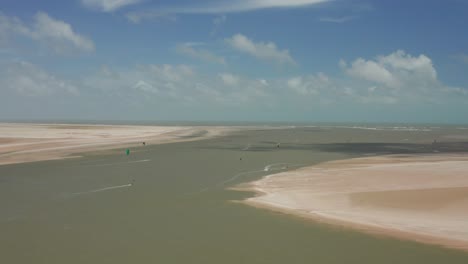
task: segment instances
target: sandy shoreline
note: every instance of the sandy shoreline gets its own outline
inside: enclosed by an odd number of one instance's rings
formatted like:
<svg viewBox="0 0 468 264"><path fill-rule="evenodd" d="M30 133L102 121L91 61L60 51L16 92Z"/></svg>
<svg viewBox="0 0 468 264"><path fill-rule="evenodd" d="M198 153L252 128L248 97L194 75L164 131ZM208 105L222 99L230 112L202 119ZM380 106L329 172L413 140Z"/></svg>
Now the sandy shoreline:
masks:
<svg viewBox="0 0 468 264"><path fill-rule="evenodd" d="M65 158L76 157L76 153L114 149L120 147L124 147L141 146L143 141L149 144L159 144L206 139L226 134L237 129L233 127L171 126L134 126L112 125L85 125L55 124L22 124L0 123L0 165L29 162L61 159Z"/></svg>
<svg viewBox="0 0 468 264"><path fill-rule="evenodd" d="M257 192L258 196L244 200L246 204L292 214L324 222L357 229L372 233L459 249L468 250L468 155L459 154L455 155L394 155L375 157L370 157L328 162L294 171L270 175L259 180L240 187Z"/></svg>

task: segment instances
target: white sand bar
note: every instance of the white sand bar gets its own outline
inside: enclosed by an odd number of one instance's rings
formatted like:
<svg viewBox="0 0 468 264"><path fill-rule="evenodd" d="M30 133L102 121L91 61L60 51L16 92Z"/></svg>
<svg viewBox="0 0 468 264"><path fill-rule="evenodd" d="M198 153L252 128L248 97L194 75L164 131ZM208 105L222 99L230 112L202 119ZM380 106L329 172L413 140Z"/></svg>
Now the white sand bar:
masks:
<svg viewBox="0 0 468 264"><path fill-rule="evenodd" d="M0 123L0 165L36 161L59 159L70 157L71 154L83 152L104 150L118 147L142 145L142 141L148 144L157 144L204 139L225 134L236 129L231 127L208 127L196 126L192 127L178 126L127 126L105 125L80 125L58 124L20 124Z"/></svg>
<svg viewBox="0 0 468 264"><path fill-rule="evenodd" d="M399 155L359 158L324 163L314 166L268 176L249 185L250 188L258 192L258 196L248 199L245 203L309 217L318 220L356 228L366 231L455 248L468 249L468 155Z"/></svg>

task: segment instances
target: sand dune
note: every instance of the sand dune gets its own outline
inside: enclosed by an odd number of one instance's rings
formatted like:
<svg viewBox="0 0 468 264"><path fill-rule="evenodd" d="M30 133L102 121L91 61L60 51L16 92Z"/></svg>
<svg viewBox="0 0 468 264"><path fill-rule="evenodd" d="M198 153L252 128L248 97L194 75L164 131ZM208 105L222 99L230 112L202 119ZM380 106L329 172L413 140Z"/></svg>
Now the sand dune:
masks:
<svg viewBox="0 0 468 264"><path fill-rule="evenodd" d="M141 145L143 141L149 144L157 144L204 139L225 134L236 129L231 127L204 127L198 126L194 127L174 126L125 126L103 125L85 125L11 124L4 123L0 125L0 165L27 162L58 159L69 157L75 153L85 152L109 149L120 147L134 146Z"/></svg>
<svg viewBox="0 0 468 264"><path fill-rule="evenodd" d="M265 207L324 221L357 228L376 233L467 250L468 246L468 155L392 155L388 156L360 158L325 163L299 170L271 175L250 184L249 188L254 190L260 194L245 201L251 205Z"/></svg>

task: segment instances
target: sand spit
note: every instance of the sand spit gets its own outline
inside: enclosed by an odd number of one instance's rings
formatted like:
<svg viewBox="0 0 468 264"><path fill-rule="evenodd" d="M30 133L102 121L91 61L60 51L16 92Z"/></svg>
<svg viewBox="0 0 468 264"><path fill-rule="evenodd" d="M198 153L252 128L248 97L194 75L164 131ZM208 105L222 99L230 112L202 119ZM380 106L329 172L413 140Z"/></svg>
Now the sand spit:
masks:
<svg viewBox="0 0 468 264"><path fill-rule="evenodd" d="M58 124L18 124L0 123L0 165L18 163L48 160L61 159L69 157L76 157L71 154L78 153L141 145L143 141L149 144L158 144L205 139L226 134L237 129L233 127L206 127L196 126L192 127L178 126L127 126L105 125L80 125Z"/></svg>
<svg viewBox="0 0 468 264"><path fill-rule="evenodd" d="M245 201L249 205L277 210L317 220L355 228L369 232L427 243L468 250L468 155L394 155L375 157L358 158L324 163L314 166L267 176L262 179L249 184L247 188L256 191L258 195Z"/></svg>

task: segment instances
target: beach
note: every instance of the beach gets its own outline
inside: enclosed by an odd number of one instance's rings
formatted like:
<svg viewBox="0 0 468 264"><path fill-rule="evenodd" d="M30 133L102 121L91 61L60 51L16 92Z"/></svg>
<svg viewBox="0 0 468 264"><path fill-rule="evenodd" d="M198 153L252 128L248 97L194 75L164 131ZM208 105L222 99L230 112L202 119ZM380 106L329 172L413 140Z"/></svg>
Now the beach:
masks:
<svg viewBox="0 0 468 264"><path fill-rule="evenodd" d="M188 141L205 139L226 134L229 130L233 132L234 128L223 127L183 126L142 126L120 125L56 124L26 124L0 123L0 165L58 159L80 157L77 153L106 150L121 147L130 147L141 146L144 142L148 144L158 144Z"/></svg>
<svg viewBox="0 0 468 264"><path fill-rule="evenodd" d="M358 158L327 162L297 170L270 175L247 185L247 189L257 192L257 196L244 200L247 204L281 211L325 222L398 238L468 250L468 190L468 154L422 154L420 155L393 155Z"/></svg>

